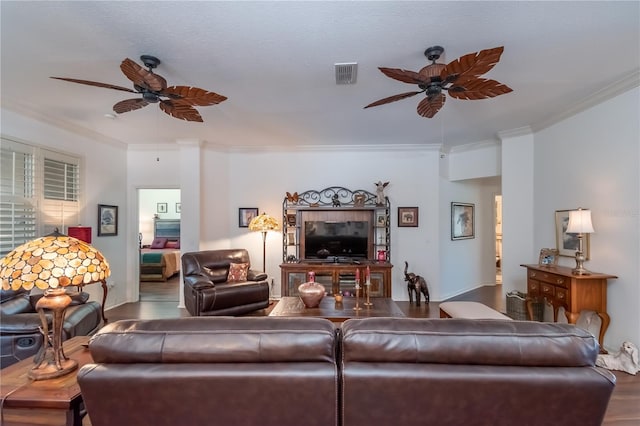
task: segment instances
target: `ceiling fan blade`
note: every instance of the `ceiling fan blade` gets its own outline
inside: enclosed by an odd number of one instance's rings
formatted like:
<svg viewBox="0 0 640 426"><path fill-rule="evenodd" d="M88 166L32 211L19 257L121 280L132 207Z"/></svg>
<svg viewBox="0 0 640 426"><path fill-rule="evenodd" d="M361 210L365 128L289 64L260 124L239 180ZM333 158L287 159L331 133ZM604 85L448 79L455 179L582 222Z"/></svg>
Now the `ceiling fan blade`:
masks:
<svg viewBox="0 0 640 426"><path fill-rule="evenodd" d="M502 53L505 47L501 46L490 49L486 49L476 53L471 53L463 56L447 64L440 74L443 81L455 82L459 78L464 76L471 77L477 77L491 70L500 59Z"/></svg>
<svg viewBox="0 0 640 426"><path fill-rule="evenodd" d="M159 105L162 111L175 118L176 118L188 121L203 122L203 120L198 111L190 105L177 101L165 100L161 100Z"/></svg>
<svg viewBox="0 0 640 426"><path fill-rule="evenodd" d="M228 99L226 97L213 92L210 92L200 88L187 86L172 86L164 89L160 94L178 100L182 103L194 106L206 106L218 104Z"/></svg>
<svg viewBox="0 0 640 426"><path fill-rule="evenodd" d="M436 113L442 108L444 104L446 99L444 94L441 93L432 97L427 97L418 104L417 111L420 116L428 118L433 118Z"/></svg>
<svg viewBox="0 0 640 426"><path fill-rule="evenodd" d="M423 91L417 91L413 92L408 92L391 96L386 98L381 99L370 104L364 107L365 109L371 107L377 106L389 103L407 98L411 97L420 93L423 93Z"/></svg>
<svg viewBox="0 0 640 426"><path fill-rule="evenodd" d="M114 111L119 114L139 109L148 105L148 102L141 98L135 98L133 99L129 99L121 101L117 103L112 107Z"/></svg>
<svg viewBox="0 0 640 426"><path fill-rule="evenodd" d="M419 73L412 71L394 68L389 68L379 67L379 70L389 77L396 80L403 82L412 84L416 84L427 83L423 77Z"/></svg>
<svg viewBox="0 0 640 426"><path fill-rule="evenodd" d="M129 58L127 58L121 63L120 67L125 76L136 85L155 91L160 91L167 87L166 79L145 69Z"/></svg>
<svg viewBox="0 0 640 426"><path fill-rule="evenodd" d="M457 82L452 86L448 90L450 96L457 99L470 100L476 100L490 98L512 92L512 89L496 80L476 78L465 81L461 85Z"/></svg>
<svg viewBox="0 0 640 426"><path fill-rule="evenodd" d="M139 93L131 89L119 86L110 84L84 80L68 78L56 77L49 77L55 79L76 83L88 85L98 87L107 88L124 91L132 93Z"/></svg>

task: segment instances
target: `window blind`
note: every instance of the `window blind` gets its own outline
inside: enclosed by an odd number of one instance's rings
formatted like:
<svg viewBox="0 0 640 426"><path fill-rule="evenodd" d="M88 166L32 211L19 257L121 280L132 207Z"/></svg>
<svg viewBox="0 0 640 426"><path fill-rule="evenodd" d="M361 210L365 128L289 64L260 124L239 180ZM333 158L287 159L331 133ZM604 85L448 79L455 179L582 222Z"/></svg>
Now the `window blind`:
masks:
<svg viewBox="0 0 640 426"><path fill-rule="evenodd" d="M19 245L39 236L46 235L57 229L62 233L66 232L66 227L79 224L81 191L80 184L80 159L69 155L39 148L2 138L0 146L1 157L0 204L0 256L3 256Z"/></svg>

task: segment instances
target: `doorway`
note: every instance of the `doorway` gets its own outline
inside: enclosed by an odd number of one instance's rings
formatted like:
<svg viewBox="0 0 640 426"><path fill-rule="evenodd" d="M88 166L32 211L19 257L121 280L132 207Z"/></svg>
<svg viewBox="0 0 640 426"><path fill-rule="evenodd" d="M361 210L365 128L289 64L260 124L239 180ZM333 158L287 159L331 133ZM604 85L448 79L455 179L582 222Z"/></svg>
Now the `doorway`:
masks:
<svg viewBox="0 0 640 426"><path fill-rule="evenodd" d="M496 284L502 284L502 270L501 268L502 264L502 195L495 195L495 240L496 273Z"/></svg>
<svg viewBox="0 0 640 426"><path fill-rule="evenodd" d="M180 189L168 188L138 188L138 242L140 257L138 273L139 301L154 301L179 302L180 280L180 247L179 243L181 210Z"/></svg>

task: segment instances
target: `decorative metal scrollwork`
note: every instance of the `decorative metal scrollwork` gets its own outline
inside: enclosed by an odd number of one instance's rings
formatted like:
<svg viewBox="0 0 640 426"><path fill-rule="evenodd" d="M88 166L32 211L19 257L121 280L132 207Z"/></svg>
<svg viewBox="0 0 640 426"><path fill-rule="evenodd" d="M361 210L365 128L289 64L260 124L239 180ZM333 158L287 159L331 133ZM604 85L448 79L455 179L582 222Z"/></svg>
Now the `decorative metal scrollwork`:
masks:
<svg viewBox="0 0 640 426"><path fill-rule="evenodd" d="M298 194L297 192L293 194L287 193L286 199L286 207L292 207L366 207L376 206L376 194L370 192L365 190L350 190L343 187L333 186L319 191L313 190L309 190Z"/></svg>

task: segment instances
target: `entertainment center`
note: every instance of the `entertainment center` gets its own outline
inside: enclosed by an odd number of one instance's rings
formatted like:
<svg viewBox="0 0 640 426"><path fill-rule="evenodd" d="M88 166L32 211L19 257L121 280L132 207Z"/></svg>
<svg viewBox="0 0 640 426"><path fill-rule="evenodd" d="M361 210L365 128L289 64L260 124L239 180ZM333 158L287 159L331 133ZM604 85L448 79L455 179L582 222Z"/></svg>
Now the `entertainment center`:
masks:
<svg viewBox="0 0 640 426"><path fill-rule="evenodd" d="M298 286L307 281L307 274L311 271L315 272L317 282L323 284L330 295L341 293L348 296L355 294L355 275L359 268L362 278L368 266L370 273L370 297L391 297L391 270L393 266L390 262L390 202L385 195L382 200L375 194L365 190L352 190L334 186L319 191L313 190L292 194L288 193L283 202L283 262L280 266L282 275L281 296L296 296Z"/></svg>

